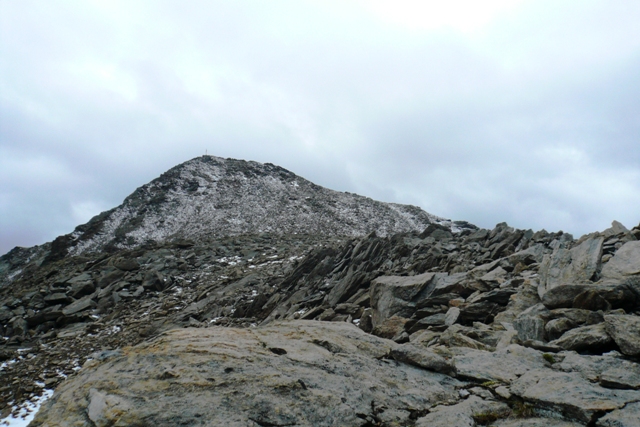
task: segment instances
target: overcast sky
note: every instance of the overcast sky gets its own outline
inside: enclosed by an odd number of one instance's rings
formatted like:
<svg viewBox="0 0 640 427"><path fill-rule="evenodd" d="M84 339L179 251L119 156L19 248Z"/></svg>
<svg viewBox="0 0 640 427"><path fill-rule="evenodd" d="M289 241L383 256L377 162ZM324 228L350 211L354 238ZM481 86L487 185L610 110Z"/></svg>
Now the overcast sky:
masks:
<svg viewBox="0 0 640 427"><path fill-rule="evenodd" d="M380 200L418 205L430 213L491 228L503 220L516 227L572 232L575 236L607 228L615 218L630 228L640 223L640 1L393 0L249 1L57 1L0 0L0 255L13 247L45 243L119 203L130 193L174 165L204 154L275 163L324 187L357 193Z"/></svg>

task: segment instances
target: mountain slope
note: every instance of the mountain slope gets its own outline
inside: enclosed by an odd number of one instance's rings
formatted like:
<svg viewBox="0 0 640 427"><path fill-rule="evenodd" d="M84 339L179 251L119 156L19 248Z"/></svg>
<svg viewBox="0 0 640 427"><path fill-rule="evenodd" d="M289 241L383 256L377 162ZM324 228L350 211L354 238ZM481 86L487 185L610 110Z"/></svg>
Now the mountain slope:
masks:
<svg viewBox="0 0 640 427"><path fill-rule="evenodd" d="M382 236L400 232L421 231L434 222L455 227L451 222L427 213L415 206L379 202L366 197L330 190L314 184L278 166L210 156L202 156L176 166L149 183L139 188L118 207L94 217L90 222L77 228L72 234L59 238L52 249L55 259L67 254L76 255L89 251L111 250L135 247L150 241L159 242L181 239L199 240L203 238L266 232L282 234L327 234L349 236L361 236L373 231Z"/></svg>

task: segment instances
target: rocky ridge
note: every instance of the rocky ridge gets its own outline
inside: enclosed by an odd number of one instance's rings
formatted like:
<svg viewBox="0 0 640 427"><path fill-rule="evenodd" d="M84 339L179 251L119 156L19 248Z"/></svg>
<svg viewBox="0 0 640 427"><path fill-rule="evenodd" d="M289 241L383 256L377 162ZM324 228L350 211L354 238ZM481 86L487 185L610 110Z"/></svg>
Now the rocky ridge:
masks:
<svg viewBox="0 0 640 427"><path fill-rule="evenodd" d="M570 234L515 229L503 223L491 230L470 228L453 233L450 227L432 223L419 232L360 236L266 233L159 242L105 252L88 252L47 262L37 257L0 292L0 331L6 338L0 349L0 404L5 414L18 403L57 386L53 397L43 406L32 426L202 425L263 426L290 425L417 426L638 426L640 407L640 226L630 230L615 221L611 228L574 239Z"/></svg>
<svg viewBox="0 0 640 427"><path fill-rule="evenodd" d="M0 287L7 285L26 268L30 268L62 259L70 255L80 255L92 252L111 252L182 240L197 241L236 235L267 233L280 235L289 234L348 236L363 236L373 231L382 236L400 232L421 231L431 223L442 224L456 231L476 228L465 221L452 221L430 214L415 206L380 202L356 194L340 192L321 187L283 168L272 164L207 156L202 156L183 163L167 171L159 177L137 189L119 206L96 216L87 223L79 226L70 234L60 236L52 242L30 248L17 247L0 258Z"/></svg>

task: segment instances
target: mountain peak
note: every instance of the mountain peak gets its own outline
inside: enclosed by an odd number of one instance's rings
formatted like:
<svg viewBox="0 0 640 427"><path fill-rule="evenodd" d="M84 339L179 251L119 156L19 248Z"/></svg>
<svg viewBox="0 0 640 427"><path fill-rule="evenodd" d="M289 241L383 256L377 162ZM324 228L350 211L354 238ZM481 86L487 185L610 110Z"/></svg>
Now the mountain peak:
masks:
<svg viewBox="0 0 640 427"><path fill-rule="evenodd" d="M317 185L281 167L268 163L230 159L207 155L192 159L170 169L157 178L135 190L120 206L98 215L85 224L79 226L69 235L61 236L53 242L50 259L90 252L131 248L154 242L163 242L182 239L197 240L233 235L266 233L285 234L327 234L349 236L363 236L373 232L382 236L403 232L424 230L429 224L436 223L456 228L452 222L430 214L415 206L381 202L359 195L331 190Z"/></svg>

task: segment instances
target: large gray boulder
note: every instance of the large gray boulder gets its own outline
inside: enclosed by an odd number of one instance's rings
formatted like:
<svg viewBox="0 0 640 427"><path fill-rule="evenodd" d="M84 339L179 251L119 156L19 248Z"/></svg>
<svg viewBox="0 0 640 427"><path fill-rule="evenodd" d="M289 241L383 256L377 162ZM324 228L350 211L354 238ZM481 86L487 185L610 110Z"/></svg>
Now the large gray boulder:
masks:
<svg viewBox="0 0 640 427"><path fill-rule="evenodd" d="M465 273L450 274L444 273L425 273L420 275L410 276L382 276L375 279L371 282L370 295L370 303L373 310L372 317L373 328L377 326L392 316L409 317L421 303L431 296L435 296L453 293L461 293L464 289L463 282L466 277Z"/></svg>
<svg viewBox="0 0 640 427"><path fill-rule="evenodd" d="M390 362L383 358L395 346L393 342L370 335L345 322L294 321L247 329L214 327L205 329L178 329L170 331L154 340L108 357L91 361L75 376L59 386L50 400L44 404L31 426L36 427L170 426L183 425L195 426L222 425L230 427L251 426L360 426L364 424L412 425L415 414L444 402L455 403L459 398L457 390L463 384L453 378L405 363Z"/></svg>
<svg viewBox="0 0 640 427"><path fill-rule="evenodd" d="M601 277L603 281L621 281L633 276L640 275L640 241L629 241L622 246L615 254L602 268Z"/></svg>
<svg viewBox="0 0 640 427"><path fill-rule="evenodd" d="M598 420L596 427L638 427L640 424L640 402L636 402L634 403L629 403L623 408L614 410Z"/></svg>
<svg viewBox="0 0 640 427"><path fill-rule="evenodd" d="M629 310L635 308L637 298L631 286L625 283L599 283L595 284L590 283L586 284L579 284L561 285L547 291L542 298L542 302L548 309L567 308L577 308L595 311L622 308Z"/></svg>
<svg viewBox="0 0 640 427"><path fill-rule="evenodd" d="M371 282L370 295L371 307L373 308L372 319L373 326L376 327L384 321L392 316L397 315L401 317L408 317L415 308L415 300L419 294L424 292L436 275L436 273L424 273L424 274L413 276L382 276L375 279Z"/></svg>
<svg viewBox="0 0 640 427"><path fill-rule="evenodd" d="M534 405L540 411L544 411L550 415L586 424L593 423L604 412L622 408L628 403L638 401L638 392L634 390L612 390L593 384L577 373L556 372L547 369L543 370L533 370L524 374L511 385L510 389L511 393Z"/></svg>
<svg viewBox="0 0 640 427"><path fill-rule="evenodd" d="M579 284L591 281L600 267L602 252L602 247L604 239L601 237L594 237L586 240L577 246L569 250L564 248L558 248L550 255L545 255L540 266L540 279L538 291L541 299L546 292L558 286L573 284Z"/></svg>
<svg viewBox="0 0 640 427"><path fill-rule="evenodd" d="M550 289L543 295L542 302L548 309L566 308L570 308L573 306L573 302L576 297L585 291L593 288L592 286L581 284L570 284L566 285L560 285Z"/></svg>
<svg viewBox="0 0 640 427"><path fill-rule="evenodd" d="M550 342L549 344L560 347L566 350L580 351L601 352L610 348L613 342L610 336L605 329L605 325L601 322L600 324L590 325L580 327L567 331L559 338Z"/></svg>
<svg viewBox="0 0 640 427"><path fill-rule="evenodd" d="M514 320L513 325L518 333L518 338L522 341L530 340L541 341L545 341L545 324L550 314L543 304L537 304L524 311Z"/></svg>
<svg viewBox="0 0 640 427"><path fill-rule="evenodd" d="M473 427L477 426L476 419L486 418L490 413L497 417L507 418L510 411L508 406L504 403L492 401L486 401L476 396L471 396L466 400L455 405L442 405L432 408L429 414L417 420L415 426L420 427Z"/></svg>
<svg viewBox="0 0 640 427"><path fill-rule="evenodd" d="M640 317L629 315L608 315L604 317L606 330L620 348L623 353L630 356L640 356Z"/></svg>
<svg viewBox="0 0 640 427"><path fill-rule="evenodd" d="M603 377L610 378L617 372L624 371L629 379L630 386L633 384L633 377L640 377L640 365L632 361L626 360L618 352L611 352L604 355L581 355L572 351L557 354L558 361L553 366L554 369L566 372L576 372L589 381L593 383L599 382L604 386L610 388L626 388L624 387L612 387L602 384ZM629 389L635 387L625 387Z"/></svg>

